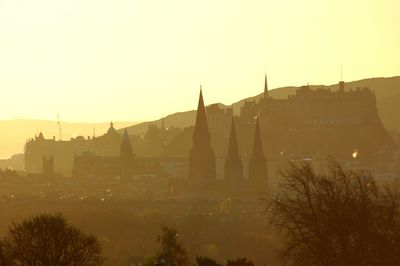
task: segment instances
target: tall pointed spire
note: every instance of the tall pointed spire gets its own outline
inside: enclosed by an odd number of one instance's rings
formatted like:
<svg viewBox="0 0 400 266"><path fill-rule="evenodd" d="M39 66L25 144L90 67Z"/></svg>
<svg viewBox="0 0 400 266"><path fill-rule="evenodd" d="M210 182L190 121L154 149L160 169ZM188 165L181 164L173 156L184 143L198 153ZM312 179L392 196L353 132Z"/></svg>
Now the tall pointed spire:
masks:
<svg viewBox="0 0 400 266"><path fill-rule="evenodd" d="M224 168L225 168L224 178L226 182L228 190L231 192L237 191L238 187L238 183L243 180L243 167L239 152L237 140L236 131L234 120L233 116L231 126L229 143L228 152L227 156L225 160L225 164Z"/></svg>
<svg viewBox="0 0 400 266"><path fill-rule="evenodd" d="M194 180L195 185L204 186L208 182L213 180L216 178L215 159L214 153L211 147L210 133L209 132L206 114L201 85L197 111L196 118L196 122L193 135L193 145L189 155L189 178Z"/></svg>
<svg viewBox="0 0 400 266"><path fill-rule="evenodd" d="M202 90L202 86L200 84L200 92L199 97L197 110L196 117L196 122L195 127L196 125L196 130L205 130L205 128L208 132L208 126L207 122L206 111L204 103Z"/></svg>
<svg viewBox="0 0 400 266"><path fill-rule="evenodd" d="M264 98L265 100L268 99L269 96L268 91L268 85L267 78L267 74L265 74L264 90Z"/></svg>
<svg viewBox="0 0 400 266"><path fill-rule="evenodd" d="M264 153L263 148L260 130L259 120L257 116L256 122L254 138L253 147L253 152L249 164L249 179L255 189L259 192L264 192L266 188L268 172L267 163Z"/></svg>
<svg viewBox="0 0 400 266"><path fill-rule="evenodd" d="M207 119L206 111L204 103L202 90L202 86L200 84L200 91L197 110L196 117L195 127L193 137L193 147L195 148L206 145L206 147L211 148L210 136Z"/></svg>

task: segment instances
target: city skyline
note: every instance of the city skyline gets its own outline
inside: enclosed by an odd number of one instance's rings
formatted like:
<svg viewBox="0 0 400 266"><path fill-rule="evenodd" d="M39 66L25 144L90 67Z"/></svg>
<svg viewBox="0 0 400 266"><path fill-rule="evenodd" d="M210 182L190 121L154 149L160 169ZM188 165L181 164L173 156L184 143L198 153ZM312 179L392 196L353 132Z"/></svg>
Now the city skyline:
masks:
<svg viewBox="0 0 400 266"><path fill-rule="evenodd" d="M0 46L0 86L4 103L0 119L26 118L55 120L58 113L64 121L84 122L125 121L143 121L156 119L168 114L194 109L198 88L202 83L207 104L218 102L230 104L244 98L262 93L264 74L268 73L269 89L285 86L298 86L308 84L335 84L341 77L341 66L343 66L343 80L349 81L382 76L388 77L398 75L400 58L397 48L400 44L400 30L397 26L399 3L395 1L337 1L328 4L315 1L258 1L254 2L232 1L189 3L178 1L121 1L116 4L106 1L69 2L44 0L31 2L11 1L5 0L0 3L0 33L3 37Z"/></svg>
<svg viewBox="0 0 400 266"><path fill-rule="evenodd" d="M0 222L0 265L32 265L148 266L155 265L199 266L312 265L400 265L400 121L400 0L394 0L252 0L208 0L198 1L176 0L0 0L0 204L2 211Z"/></svg>

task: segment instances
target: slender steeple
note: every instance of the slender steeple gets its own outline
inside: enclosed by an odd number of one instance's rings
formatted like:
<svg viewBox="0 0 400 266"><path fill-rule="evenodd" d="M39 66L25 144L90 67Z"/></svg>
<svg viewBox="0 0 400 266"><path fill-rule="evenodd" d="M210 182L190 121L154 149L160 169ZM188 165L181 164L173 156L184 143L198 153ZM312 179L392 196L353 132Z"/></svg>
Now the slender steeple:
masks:
<svg viewBox="0 0 400 266"><path fill-rule="evenodd" d="M234 119L232 116L231 128L230 133L228 153L225 162L225 169L224 178L226 182L228 190L232 192L236 191L238 187L238 183L243 180L243 167L239 152L235 126Z"/></svg>
<svg viewBox="0 0 400 266"><path fill-rule="evenodd" d="M200 92L197 110L196 117L195 129L195 133L199 133L199 132L203 133L207 132L208 136L209 135L208 130L208 125L207 121L206 110L204 104L203 96L202 92L202 88L200 85Z"/></svg>
<svg viewBox="0 0 400 266"><path fill-rule="evenodd" d="M195 180L194 183L204 185L209 181L216 179L215 158L213 150L211 148L210 134L209 132L206 114L201 86L200 87L200 92L197 111L196 118L196 122L193 135L193 145L189 155L189 178Z"/></svg>
<svg viewBox="0 0 400 266"><path fill-rule="evenodd" d="M193 137L193 148L200 148L205 146L209 148L211 147L210 138L210 134L209 132L206 111L203 98L202 89L200 85L200 92L196 116L196 120L194 132Z"/></svg>
<svg viewBox="0 0 400 266"><path fill-rule="evenodd" d="M122 138L121 148L120 159L120 175L121 181L125 182L129 180L131 177L133 173L133 158L132 147L130 143L129 138L127 131L127 129L125 129L124 134Z"/></svg>
<svg viewBox="0 0 400 266"><path fill-rule="evenodd" d="M257 116L256 122L254 138L253 147L253 152L249 164L249 179L255 189L259 192L264 192L266 188L268 171L267 170L267 162L264 154L262 142L258 117Z"/></svg>
<svg viewBox="0 0 400 266"><path fill-rule="evenodd" d="M268 99L269 96L268 91L268 85L267 78L267 74L265 74L264 90L264 98L265 100Z"/></svg>

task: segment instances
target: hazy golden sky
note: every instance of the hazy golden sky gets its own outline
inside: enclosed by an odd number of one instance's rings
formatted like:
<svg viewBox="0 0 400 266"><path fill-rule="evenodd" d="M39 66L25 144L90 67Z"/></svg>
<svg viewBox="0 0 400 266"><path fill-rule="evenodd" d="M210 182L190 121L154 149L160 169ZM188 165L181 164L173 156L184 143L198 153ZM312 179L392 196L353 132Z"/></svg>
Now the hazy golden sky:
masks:
<svg viewBox="0 0 400 266"><path fill-rule="evenodd" d="M242 98L260 93L263 88L264 71L268 73L270 88L288 85L319 84L332 84L340 80L340 65L343 64L344 77L347 81L376 76L392 76L400 74L400 0L269 0L262 1L212 0L141 0L0 0L0 61L1 119L24 118L55 119L57 112L66 121L95 121L122 120L138 121L157 118L164 114L196 108L199 83L203 84L206 103L219 102L229 104Z"/></svg>

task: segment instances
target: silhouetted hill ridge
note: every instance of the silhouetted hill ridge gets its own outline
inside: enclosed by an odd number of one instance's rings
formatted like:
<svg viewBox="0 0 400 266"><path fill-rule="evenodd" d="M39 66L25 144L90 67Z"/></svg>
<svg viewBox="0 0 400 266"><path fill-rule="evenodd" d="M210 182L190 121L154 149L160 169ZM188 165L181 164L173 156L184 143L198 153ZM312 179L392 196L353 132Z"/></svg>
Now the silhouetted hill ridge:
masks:
<svg viewBox="0 0 400 266"><path fill-rule="evenodd" d="M385 127L389 130L395 129L400 131L400 120L393 114L400 113L400 76L396 76L392 77L377 77L348 82L345 85L346 90L367 87L375 91L377 98L377 106L382 121ZM191 110L189 111L176 113L169 115L164 118L164 123L167 128L171 126L184 128L185 127L194 125L195 121L196 110ZM300 88L300 86L287 86L273 89L272 88L269 92L273 98L284 99L288 97L288 95L295 94L296 90ZM131 134L136 134L145 132L150 124L156 124L160 127L162 118L157 120L144 122L127 128L130 135ZM262 91L260 94L240 100L230 105L226 105L218 103L221 106L229 107L233 106L234 114L239 115L241 106L247 101L258 100L263 95ZM325 89L338 90L338 84L333 84L331 85L310 85L312 89Z"/></svg>

